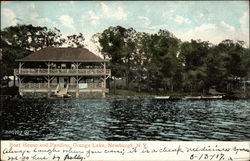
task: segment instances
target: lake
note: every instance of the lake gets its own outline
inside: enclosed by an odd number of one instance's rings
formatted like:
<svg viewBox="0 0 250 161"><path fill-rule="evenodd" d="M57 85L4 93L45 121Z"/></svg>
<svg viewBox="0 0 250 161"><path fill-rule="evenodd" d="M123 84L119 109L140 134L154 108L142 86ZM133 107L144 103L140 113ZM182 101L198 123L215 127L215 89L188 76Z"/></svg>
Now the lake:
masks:
<svg viewBox="0 0 250 161"><path fill-rule="evenodd" d="M2 135L2 140L82 140L80 141L89 140L120 140L124 141L133 140L151 140L174 141L193 141L197 140L206 141L246 141L250 140L250 100L178 100L174 101L166 100L142 99L92 99L82 100L78 99L74 100L19 100L2 101L1 117Z"/></svg>

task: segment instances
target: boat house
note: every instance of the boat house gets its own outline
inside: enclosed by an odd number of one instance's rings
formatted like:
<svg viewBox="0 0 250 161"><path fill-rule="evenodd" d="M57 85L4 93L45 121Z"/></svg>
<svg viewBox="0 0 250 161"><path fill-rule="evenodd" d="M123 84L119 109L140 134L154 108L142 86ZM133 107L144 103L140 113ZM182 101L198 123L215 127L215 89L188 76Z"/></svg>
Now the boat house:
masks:
<svg viewBox="0 0 250 161"><path fill-rule="evenodd" d="M61 97L84 98L104 98L108 90L106 87L106 80L110 77L111 73L111 69L106 69L106 64L108 61L96 55L85 48L60 48L48 47L35 52L34 52L27 56L22 59L15 60L19 62L19 68L14 70L14 75L18 77L19 83L19 94L23 97L39 97L37 98L46 97Z"/></svg>

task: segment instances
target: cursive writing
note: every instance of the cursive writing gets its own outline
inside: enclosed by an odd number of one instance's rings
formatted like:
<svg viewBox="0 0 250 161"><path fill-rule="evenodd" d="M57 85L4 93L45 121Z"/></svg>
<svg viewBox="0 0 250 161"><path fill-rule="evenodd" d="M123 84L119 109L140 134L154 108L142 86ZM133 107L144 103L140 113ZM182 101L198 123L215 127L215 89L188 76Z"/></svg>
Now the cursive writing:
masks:
<svg viewBox="0 0 250 161"><path fill-rule="evenodd" d="M151 142L149 146L147 143L131 143L127 144L117 143L98 143L93 143L88 144L76 143L69 143L63 144L59 143L55 144L47 143L43 143L39 144L33 143L22 144L18 143L13 143L7 144L8 146L3 148L2 153L4 158L6 158L2 160L15 161L71 161L98 160L103 160L103 158L108 158L112 157L117 158L138 158L146 156L153 156L153 158L160 156L173 156L178 158L181 160L188 160L192 161L196 160L223 161L233 161L237 158L241 157L249 159L249 147L245 146L239 146L234 144L233 146L222 146L218 144L213 144L209 143L201 145L175 144L174 145L161 143L160 145L156 146Z"/></svg>

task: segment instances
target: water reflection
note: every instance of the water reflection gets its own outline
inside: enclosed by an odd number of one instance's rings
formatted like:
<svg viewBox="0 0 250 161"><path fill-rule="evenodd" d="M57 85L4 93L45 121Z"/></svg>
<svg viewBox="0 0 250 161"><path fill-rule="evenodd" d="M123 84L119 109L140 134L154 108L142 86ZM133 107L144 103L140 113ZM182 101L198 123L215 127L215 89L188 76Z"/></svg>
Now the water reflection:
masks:
<svg viewBox="0 0 250 161"><path fill-rule="evenodd" d="M200 101L182 100L176 101L145 99L90 99L88 100L21 100L3 101L3 108L1 111L2 125L2 139L15 140L166 140L164 141L184 140L249 140L250 122L249 116L250 112L250 100L242 100L232 101L228 100Z"/></svg>

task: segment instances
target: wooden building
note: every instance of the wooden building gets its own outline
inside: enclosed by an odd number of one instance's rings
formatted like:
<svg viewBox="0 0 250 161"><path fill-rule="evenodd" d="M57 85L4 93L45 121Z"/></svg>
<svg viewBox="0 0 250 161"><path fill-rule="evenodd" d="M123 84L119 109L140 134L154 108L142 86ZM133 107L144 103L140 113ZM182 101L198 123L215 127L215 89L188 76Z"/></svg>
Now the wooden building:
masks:
<svg viewBox="0 0 250 161"><path fill-rule="evenodd" d="M31 54L27 56L22 59L17 60L19 63L19 68L14 70L14 74L19 78L19 92L21 96L26 97L61 97L84 98L103 98L108 91L106 87L106 81L108 77L110 77L111 73L110 69L106 69L106 64L108 61L94 54L85 48L61 48L47 47Z"/></svg>

